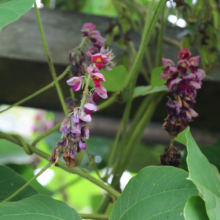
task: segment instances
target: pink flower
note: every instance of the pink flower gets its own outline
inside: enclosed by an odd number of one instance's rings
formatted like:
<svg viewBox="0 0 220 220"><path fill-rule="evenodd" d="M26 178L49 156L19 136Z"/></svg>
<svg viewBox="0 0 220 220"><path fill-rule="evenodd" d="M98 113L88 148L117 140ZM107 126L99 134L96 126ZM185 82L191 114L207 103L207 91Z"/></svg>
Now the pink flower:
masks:
<svg viewBox="0 0 220 220"><path fill-rule="evenodd" d="M81 31L85 34L91 32L89 31L93 31L97 28L96 27L94 24L90 23L85 23L82 28Z"/></svg>
<svg viewBox="0 0 220 220"><path fill-rule="evenodd" d="M101 98L100 94L103 95L107 93L107 91L102 85L101 83L100 86L95 88L95 90L98 94Z"/></svg>
<svg viewBox="0 0 220 220"><path fill-rule="evenodd" d="M80 90L83 80L83 76L79 77L73 77L70 79L66 81L68 85L73 86L72 90L75 91L76 91Z"/></svg>
<svg viewBox="0 0 220 220"><path fill-rule="evenodd" d="M188 61L191 67L192 66L196 66L194 67L198 66L199 61L200 57L201 56L196 56L191 58L188 60Z"/></svg>
<svg viewBox="0 0 220 220"><path fill-rule="evenodd" d="M80 114L80 119L85 122L91 122L92 119L90 115L89 114L85 114L87 113L83 110L85 109L81 109Z"/></svg>
<svg viewBox="0 0 220 220"><path fill-rule="evenodd" d="M175 66L173 61L169 59L162 58L162 61L165 67L170 66Z"/></svg>
<svg viewBox="0 0 220 220"><path fill-rule="evenodd" d="M93 55L92 54L91 59L92 63L95 63L97 68L100 70L103 68L104 64L107 59L107 56L104 55L100 53L97 54Z"/></svg>
<svg viewBox="0 0 220 220"><path fill-rule="evenodd" d="M178 55L178 60L186 59L187 60L190 58L191 54L191 52L184 47L182 50L181 49Z"/></svg>
<svg viewBox="0 0 220 220"><path fill-rule="evenodd" d="M101 81L105 81L105 80L104 76L100 73L94 73L90 76L93 78L94 85L95 87L99 87L101 85L100 82Z"/></svg>

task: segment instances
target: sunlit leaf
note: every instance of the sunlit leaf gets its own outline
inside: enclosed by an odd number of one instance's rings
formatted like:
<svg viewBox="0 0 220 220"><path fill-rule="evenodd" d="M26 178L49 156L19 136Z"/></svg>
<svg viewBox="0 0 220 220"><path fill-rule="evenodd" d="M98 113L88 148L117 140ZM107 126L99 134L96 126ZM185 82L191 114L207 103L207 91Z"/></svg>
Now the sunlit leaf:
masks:
<svg viewBox="0 0 220 220"><path fill-rule="evenodd" d="M198 191L192 182L186 179L188 177L188 173L186 171L176 168L167 166L162 167L148 167L141 170L136 176L131 179L122 194L117 201L109 220L128 220L144 220L148 219L152 220L165 219L173 219L177 220L184 219L183 214L185 204L190 196L197 195Z"/></svg>
<svg viewBox="0 0 220 220"><path fill-rule="evenodd" d="M163 73L163 70L161 70L165 67L163 66L159 67L158 67L154 69L153 70L151 74L151 86L154 87L164 85L166 81L159 76L159 75Z"/></svg>
<svg viewBox="0 0 220 220"><path fill-rule="evenodd" d="M211 164L210 164L208 160L201 151L194 140L190 132L190 128L186 128L184 131L179 134L176 140L185 145L186 145L188 153L187 160L188 167L189 171L189 178L197 187L201 193L205 202L207 213L210 219L215 220L219 219L220 207L220 182L219 173L215 167Z"/></svg>
<svg viewBox="0 0 220 220"><path fill-rule="evenodd" d="M0 165L0 202L4 200L10 196L21 187L26 183L26 180L21 176L8 167ZM33 195L38 193L32 186L28 186L22 191L10 200L13 201L17 201Z"/></svg>
<svg viewBox="0 0 220 220"><path fill-rule="evenodd" d="M152 93L164 91L167 91L168 88L164 85L153 87L149 85L147 86L139 86L135 87L134 91L133 98L135 98L139 96L144 96Z"/></svg>
<svg viewBox="0 0 220 220"><path fill-rule="evenodd" d="M31 8L35 1L36 0L1 0L0 3L0 30L5 26L17 20Z"/></svg>
<svg viewBox="0 0 220 220"><path fill-rule="evenodd" d="M119 91L123 88L126 76L128 75L127 71L124 66L120 65L112 68L112 70L103 70L99 71L104 75L106 81L105 82L101 82L101 84L105 87L107 91L112 92ZM90 86L94 87L93 81L91 81L90 84Z"/></svg>
<svg viewBox="0 0 220 220"><path fill-rule="evenodd" d="M209 220L209 219L206 212L205 205L204 201L198 196L193 196L189 198L184 209L184 214L185 220Z"/></svg>
<svg viewBox="0 0 220 220"><path fill-rule="evenodd" d="M17 202L5 203L0 204L0 218L6 220L12 219L15 220L25 220L36 219L47 220L51 219L68 220L70 219L75 220L81 220L81 218L77 212L72 208L67 205L66 203L59 201L53 199L47 196L41 195L35 195Z"/></svg>

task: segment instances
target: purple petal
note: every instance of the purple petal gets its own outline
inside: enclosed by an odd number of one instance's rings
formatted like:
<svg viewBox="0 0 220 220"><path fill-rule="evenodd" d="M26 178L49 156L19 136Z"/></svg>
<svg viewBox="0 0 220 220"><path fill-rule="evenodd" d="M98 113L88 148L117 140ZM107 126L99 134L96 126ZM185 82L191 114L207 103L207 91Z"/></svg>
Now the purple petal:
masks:
<svg viewBox="0 0 220 220"><path fill-rule="evenodd" d="M90 132L88 128L88 127L85 126L84 128L85 136L86 139L89 139L89 136Z"/></svg>
<svg viewBox="0 0 220 220"><path fill-rule="evenodd" d="M75 128L71 129L71 133L76 134L80 134L81 133L81 129L79 125L76 125Z"/></svg>
<svg viewBox="0 0 220 220"><path fill-rule="evenodd" d="M84 141L80 140L79 144L79 148L82 150L86 149L86 145Z"/></svg>
<svg viewBox="0 0 220 220"><path fill-rule="evenodd" d="M95 91L101 94L102 94L102 95L107 93L107 91L100 83L100 86L98 87L96 87Z"/></svg>
<svg viewBox="0 0 220 220"><path fill-rule="evenodd" d="M68 85L73 86L78 82L82 81L82 77L74 77L70 78L70 79L66 81Z"/></svg>
<svg viewBox="0 0 220 220"><path fill-rule="evenodd" d="M77 82L73 87L72 89L73 91L77 91L80 90L81 86L81 82Z"/></svg>
<svg viewBox="0 0 220 220"><path fill-rule="evenodd" d="M196 89L200 89L201 87L201 86L198 82L192 81L189 83Z"/></svg>
<svg viewBox="0 0 220 220"><path fill-rule="evenodd" d="M162 61L165 67L166 65L166 67L169 66L174 66L174 62L172 60L168 59L162 58Z"/></svg>
<svg viewBox="0 0 220 220"><path fill-rule="evenodd" d="M90 115L84 115L86 116L83 115L79 117L81 118L80 119L85 122L91 122L92 119Z"/></svg>
<svg viewBox="0 0 220 220"><path fill-rule="evenodd" d="M197 117L198 115L198 113L192 109L190 109L190 113L192 117Z"/></svg>
<svg viewBox="0 0 220 220"><path fill-rule="evenodd" d="M200 56L196 56L189 59L189 61L190 65L194 66L198 66L199 62Z"/></svg>
<svg viewBox="0 0 220 220"><path fill-rule="evenodd" d="M86 108L90 110L95 111L99 110L98 106L94 105L96 104L91 103L87 103L83 106Z"/></svg>
<svg viewBox="0 0 220 220"><path fill-rule="evenodd" d="M87 69L87 70L89 74L93 73L94 68L90 65Z"/></svg>
<svg viewBox="0 0 220 220"><path fill-rule="evenodd" d="M196 73L197 78L200 80L202 80L205 76L206 75L204 70L200 69L198 69Z"/></svg>

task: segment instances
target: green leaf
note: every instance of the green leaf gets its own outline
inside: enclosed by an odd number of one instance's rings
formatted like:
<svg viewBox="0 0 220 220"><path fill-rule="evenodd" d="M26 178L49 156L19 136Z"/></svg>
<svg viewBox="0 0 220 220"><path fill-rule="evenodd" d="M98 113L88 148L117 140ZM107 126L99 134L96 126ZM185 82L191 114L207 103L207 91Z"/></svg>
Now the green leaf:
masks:
<svg viewBox="0 0 220 220"><path fill-rule="evenodd" d="M198 196L193 196L189 198L184 209L184 214L185 220L209 220L209 219L206 212L205 205L204 201Z"/></svg>
<svg viewBox="0 0 220 220"><path fill-rule="evenodd" d="M17 20L31 8L35 1L36 0L1 0L0 3L0 30L5 26Z"/></svg>
<svg viewBox="0 0 220 220"><path fill-rule="evenodd" d="M35 195L17 202L13 202L0 204L0 218L4 219L5 220L28 220L33 219L50 220L54 219L65 220L73 219L71 220L81 220L81 218L77 212L72 208L69 207L66 203L56 200L53 199L47 196L41 195Z"/></svg>
<svg viewBox="0 0 220 220"><path fill-rule="evenodd" d="M14 163L22 163L27 160L26 159L30 160L30 156L25 153L23 149L19 146L9 141L2 139L0 139L0 162L1 164Z"/></svg>
<svg viewBox="0 0 220 220"><path fill-rule="evenodd" d="M32 178L34 177L34 169L30 166L23 164L24 165L11 164L7 164L7 166L14 170L17 173L23 177L24 177L25 180L28 181ZM43 186L35 179L30 185L34 187L38 192L40 194L48 195L49 196L53 194L52 191L49 190Z"/></svg>
<svg viewBox="0 0 220 220"><path fill-rule="evenodd" d="M6 199L26 183L26 181L23 177L19 175L11 169L5 166L0 165L0 191L1 189L0 198L0 202ZM27 187L17 195L14 197L13 197L11 201L17 201L33 195L39 193L31 186L29 186Z"/></svg>
<svg viewBox="0 0 220 220"><path fill-rule="evenodd" d="M186 145L188 152L187 161L189 172L189 178L197 187L201 193L205 202L207 213L210 219L215 220L219 219L220 207L220 183L219 174L216 168L211 164L210 164L208 160L203 154L197 145L192 136L188 127L184 131L179 134L176 140L185 145Z"/></svg>
<svg viewBox="0 0 220 220"><path fill-rule="evenodd" d="M152 87L164 85L166 81L162 79L159 75L163 73L163 70L161 70L165 67L163 66L159 67L158 67L154 69L153 70L151 74L151 85Z"/></svg>
<svg viewBox="0 0 220 220"><path fill-rule="evenodd" d="M152 93L164 91L167 91L168 88L164 85L153 87L149 85L147 86L139 86L135 87L134 91L133 98L135 98L139 96L144 96Z"/></svg>
<svg viewBox="0 0 220 220"><path fill-rule="evenodd" d="M112 68L112 70L102 70L100 71L103 75L104 76L106 81L105 82L101 82L101 84L105 87L107 91L112 92L120 91L123 87L124 85L125 79L128 73L124 66L120 65ZM94 87L93 81L91 81L90 84L91 87Z"/></svg>
<svg viewBox="0 0 220 220"><path fill-rule="evenodd" d="M185 204L190 196L198 195L198 191L192 182L186 179L188 177L188 173L186 171L173 167L169 166L157 167L152 166L143 169L134 177L130 180L122 194L117 201L115 205L112 213L109 220L128 220L144 220L148 219L152 220L165 219L171 219L176 220L183 219L183 213Z"/></svg>
<svg viewBox="0 0 220 220"><path fill-rule="evenodd" d="M220 170L220 159L219 161L220 155L220 142L218 142L211 146L204 145L200 145L199 147L202 153L203 153L210 163L217 167L218 170ZM188 171L188 168L186 162L186 158L187 152L188 151L184 152L184 156L182 158L180 167L185 170Z"/></svg>

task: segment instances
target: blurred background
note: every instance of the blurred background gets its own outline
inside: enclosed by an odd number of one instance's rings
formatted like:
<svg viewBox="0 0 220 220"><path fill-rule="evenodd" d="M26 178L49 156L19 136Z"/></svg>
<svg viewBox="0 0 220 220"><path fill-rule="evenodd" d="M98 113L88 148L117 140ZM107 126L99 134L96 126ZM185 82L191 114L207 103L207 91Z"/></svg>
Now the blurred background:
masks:
<svg viewBox="0 0 220 220"><path fill-rule="evenodd" d="M160 60L161 56L177 61L178 50L184 46L191 50L194 55L201 55L200 67L206 70L207 76L204 81L202 89L198 91L197 102L194 109L200 114L191 124L193 136L203 149L209 145L219 146L220 130L219 98L220 94L219 54L220 50L219 37L219 15L220 9L218 1L200 0L171 0L166 3L163 15L158 22L146 51L146 55L143 60L143 68L140 72L138 79L138 86L147 85L152 68L163 65ZM79 44L81 40L81 34L80 30L84 23L89 22L94 23L116 55L116 65L124 65L126 69L130 68L128 47L132 45L137 51L140 41L145 17L148 11L151 0L38 0L37 4L40 9L46 40L58 75L62 73L68 64L68 52ZM0 37L0 71L1 75L0 112L52 82L37 23L34 9L32 9L17 21L3 28ZM21 135L30 143L39 135L63 120L64 116L55 88L52 87L46 91L25 102L21 106L12 108L0 114L0 130ZM71 175L58 168L53 167L49 169L34 182L33 186L41 193L66 202L80 212L97 212L105 193L95 185L77 176ZM149 165L160 165L160 156L169 143L169 136L162 128L163 121L167 114L166 109L167 96L164 96L156 109L150 125L145 129L141 143L136 148L135 155L128 168L121 177L120 186L122 190L131 177L137 173L142 168ZM125 106L126 98L122 93L115 104L94 114L93 120L90 124L91 136L87 144L89 150L93 155L98 168L103 174L106 169L108 156L114 141ZM23 149L5 140L0 140L0 163L9 166L28 180L38 172L42 167L46 165L46 161L35 155L26 155ZM61 133L57 131L39 142L36 146L50 155L56 143L60 139ZM70 96L69 88L65 82L68 78L67 76L59 81L65 98ZM130 120L145 97L141 96L134 99ZM91 171L91 175L96 175L88 165L88 159L85 154L81 167ZM162 32L163 42L161 46L157 44ZM76 92L75 96L79 99L81 92ZM186 169L183 158L182 168ZM219 162L215 161L215 165L220 167ZM184 150L181 145L180 148L184 155ZM107 182L111 183L111 175ZM220 155L218 150L215 155Z"/></svg>

